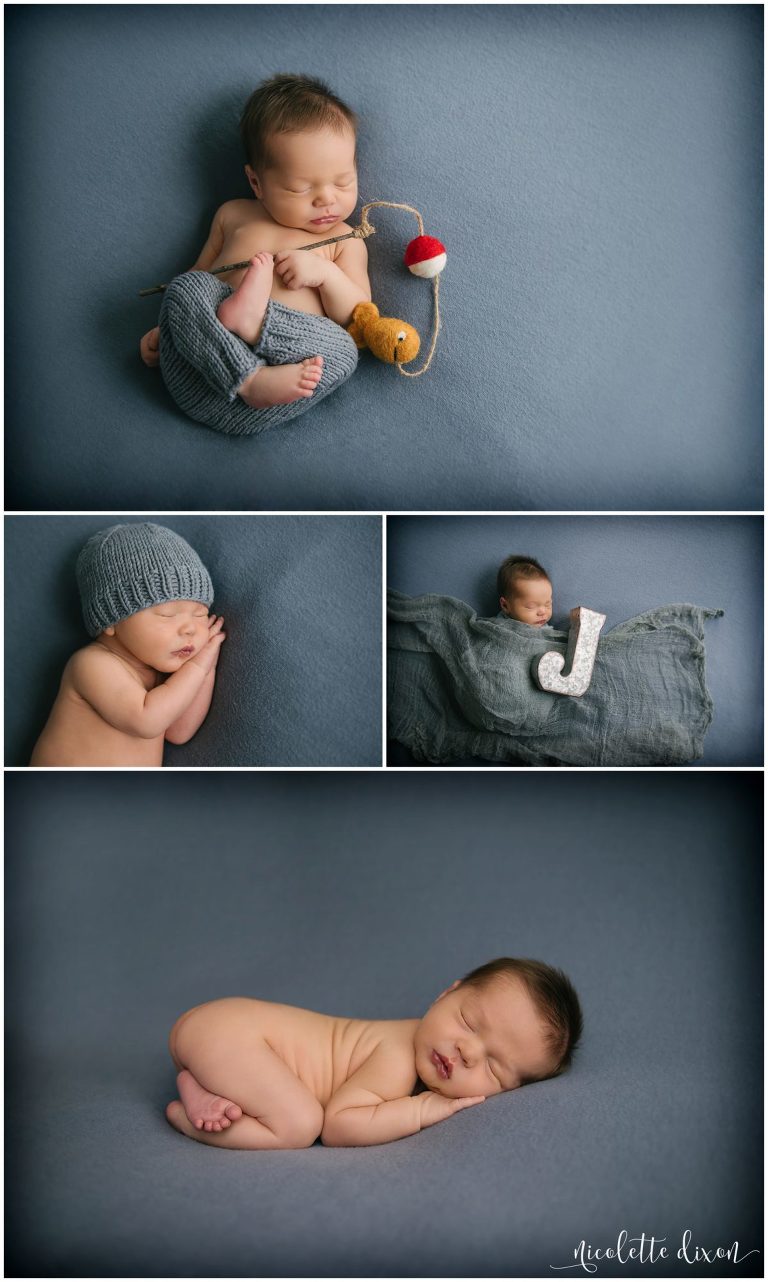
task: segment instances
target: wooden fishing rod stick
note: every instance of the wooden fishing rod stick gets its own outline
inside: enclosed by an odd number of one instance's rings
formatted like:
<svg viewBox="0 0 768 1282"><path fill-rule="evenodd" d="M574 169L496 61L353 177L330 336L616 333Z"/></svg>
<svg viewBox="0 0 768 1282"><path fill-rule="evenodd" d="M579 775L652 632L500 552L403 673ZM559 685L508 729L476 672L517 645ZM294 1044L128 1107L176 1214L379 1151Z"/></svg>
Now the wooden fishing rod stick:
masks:
<svg viewBox="0 0 768 1282"><path fill-rule="evenodd" d="M364 238L370 235L375 229L367 221L352 231L341 235L298 247L297 249L309 251L323 246L353 238ZM213 269L209 269L209 274L219 274L249 267L251 259L229 264ZM138 295L143 297L162 292L167 288L167 282L140 290Z"/></svg>

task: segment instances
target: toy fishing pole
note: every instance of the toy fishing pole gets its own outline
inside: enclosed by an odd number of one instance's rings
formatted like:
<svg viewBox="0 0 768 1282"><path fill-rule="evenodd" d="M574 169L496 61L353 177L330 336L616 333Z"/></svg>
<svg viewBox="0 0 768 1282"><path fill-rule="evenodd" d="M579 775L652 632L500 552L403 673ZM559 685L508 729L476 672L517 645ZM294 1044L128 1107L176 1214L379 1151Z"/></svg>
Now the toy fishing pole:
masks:
<svg viewBox="0 0 768 1282"><path fill-rule="evenodd" d="M349 239L365 239L377 231L368 218L368 212L375 207L399 209L412 213L417 219L419 235L407 244L403 262L412 274L433 281L434 315L433 335L426 360L421 369L415 371L403 370L402 365L416 359L421 343L418 332L406 322L390 317L381 317L375 303L363 302L355 306L348 331L359 349L367 347L378 358L388 363L396 364L400 373L409 377L417 377L428 369L433 357L440 328L439 293L439 278L447 259L445 247L435 238L424 234L423 220L418 210L405 204L375 200L361 207L361 224L350 232L296 248L308 251ZM210 269L210 274L219 274L250 267L250 259ZM162 293L167 287L167 282L138 291L141 297Z"/></svg>

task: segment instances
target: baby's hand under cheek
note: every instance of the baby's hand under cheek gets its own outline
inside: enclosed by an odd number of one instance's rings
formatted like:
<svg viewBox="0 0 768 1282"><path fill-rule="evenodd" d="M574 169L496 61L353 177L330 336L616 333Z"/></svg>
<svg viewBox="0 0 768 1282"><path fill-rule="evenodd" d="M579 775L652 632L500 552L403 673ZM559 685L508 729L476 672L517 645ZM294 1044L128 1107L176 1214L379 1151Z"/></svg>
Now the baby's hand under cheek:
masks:
<svg viewBox="0 0 768 1282"><path fill-rule="evenodd" d="M208 638L203 647L190 661L201 667L207 672L216 667L221 646L226 638L223 628L224 621L222 616L211 615L208 619Z"/></svg>
<svg viewBox="0 0 768 1282"><path fill-rule="evenodd" d="M416 1097L420 1102L420 1124L422 1129L446 1119L465 1108L471 1107L484 1101L486 1097L482 1096L455 1098L449 1098L432 1091L427 1091Z"/></svg>

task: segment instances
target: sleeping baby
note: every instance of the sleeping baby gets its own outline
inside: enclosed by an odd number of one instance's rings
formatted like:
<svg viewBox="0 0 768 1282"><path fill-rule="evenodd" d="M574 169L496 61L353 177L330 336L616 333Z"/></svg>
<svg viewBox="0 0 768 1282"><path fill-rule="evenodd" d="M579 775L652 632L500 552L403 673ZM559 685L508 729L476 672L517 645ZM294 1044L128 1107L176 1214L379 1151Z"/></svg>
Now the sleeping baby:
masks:
<svg viewBox="0 0 768 1282"><path fill-rule="evenodd" d="M346 221L357 204L356 116L324 83L304 76L278 75L258 87L247 102L239 126L246 156L245 171L254 199L235 199L224 204L215 214L208 239L193 268L170 283L165 292L158 326L141 339L141 355L148 365L160 364L167 387L181 409L192 418L225 433L252 434L295 417L341 384L357 367L357 347L345 329L357 304L371 299L364 240L355 237L308 251L299 248L352 231ZM211 269L248 260L250 267L212 276Z"/></svg>
<svg viewBox="0 0 768 1282"><path fill-rule="evenodd" d="M545 626L552 617L552 585L544 568L533 558L512 555L506 558L500 567L497 576L497 587L501 612L508 617L535 627Z"/></svg>
<svg viewBox="0 0 768 1282"><path fill-rule="evenodd" d="M175 532L154 523L116 525L91 536L79 554L76 570L86 628L94 641L74 654L65 667L56 701L32 755L31 766L162 766L164 742L183 743L191 739L206 717L212 697L219 650L224 639L223 618L208 614L214 593L208 571L190 545Z"/></svg>
<svg viewBox="0 0 768 1282"><path fill-rule="evenodd" d="M329 1146L358 1146L384 1143L416 1133L494 1095L559 1074L569 1065L581 1033L582 1017L577 994L564 973L536 960L501 958L481 966L443 992L421 1019L368 1020L337 1017L249 998L227 998L197 1006L180 1017L171 1032L170 1045L180 1098L170 1102L165 1113L173 1126L188 1137L219 1147L237 1149L285 1149L310 1147L318 1138Z"/></svg>

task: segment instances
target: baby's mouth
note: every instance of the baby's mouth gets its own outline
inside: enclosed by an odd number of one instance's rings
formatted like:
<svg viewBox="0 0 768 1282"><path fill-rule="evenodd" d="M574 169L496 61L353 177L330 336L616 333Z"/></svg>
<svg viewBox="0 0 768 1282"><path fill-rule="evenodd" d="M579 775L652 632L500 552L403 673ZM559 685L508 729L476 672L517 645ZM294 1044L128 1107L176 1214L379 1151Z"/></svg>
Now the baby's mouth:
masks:
<svg viewBox="0 0 768 1282"><path fill-rule="evenodd" d="M450 1079L452 1072L452 1064L441 1056L436 1050L432 1051L431 1060L437 1071L439 1076L444 1080Z"/></svg>
<svg viewBox="0 0 768 1282"><path fill-rule="evenodd" d="M195 646L188 645L172 652L175 657L186 657L194 653Z"/></svg>

